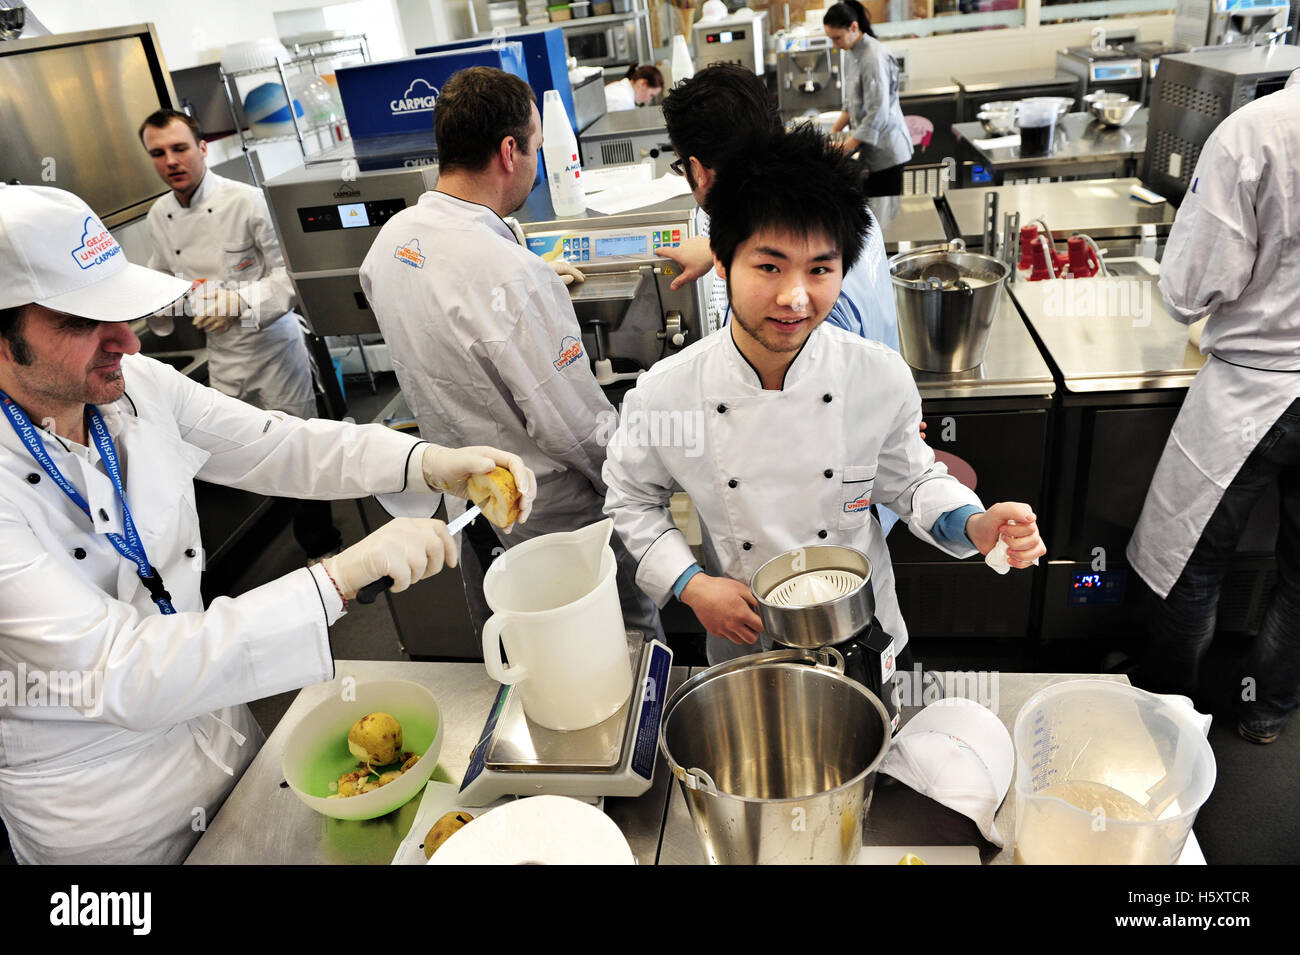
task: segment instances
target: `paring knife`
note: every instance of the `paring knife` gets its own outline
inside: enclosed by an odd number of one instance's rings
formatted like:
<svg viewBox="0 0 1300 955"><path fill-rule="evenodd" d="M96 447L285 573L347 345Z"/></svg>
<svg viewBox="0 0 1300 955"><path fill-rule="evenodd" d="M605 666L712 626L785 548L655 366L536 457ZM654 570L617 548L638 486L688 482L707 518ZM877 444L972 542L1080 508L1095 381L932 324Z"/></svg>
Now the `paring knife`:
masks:
<svg viewBox="0 0 1300 955"><path fill-rule="evenodd" d="M380 593L391 588L394 582L393 577L385 575L362 588L356 595L356 601L363 604L373 603ZM447 525L448 532L454 537L481 514L481 508L476 505L472 505L460 516Z"/></svg>

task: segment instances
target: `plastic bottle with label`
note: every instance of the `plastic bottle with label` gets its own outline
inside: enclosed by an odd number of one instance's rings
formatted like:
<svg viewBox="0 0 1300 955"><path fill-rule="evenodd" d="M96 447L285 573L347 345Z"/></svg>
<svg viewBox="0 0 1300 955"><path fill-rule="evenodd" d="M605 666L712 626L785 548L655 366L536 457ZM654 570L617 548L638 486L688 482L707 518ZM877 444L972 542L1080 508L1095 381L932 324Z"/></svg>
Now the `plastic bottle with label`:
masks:
<svg viewBox="0 0 1300 955"><path fill-rule="evenodd" d="M544 97L543 114L543 151L551 200L555 214L562 218L581 216L586 212L585 190L582 183L577 141L557 90L547 90Z"/></svg>

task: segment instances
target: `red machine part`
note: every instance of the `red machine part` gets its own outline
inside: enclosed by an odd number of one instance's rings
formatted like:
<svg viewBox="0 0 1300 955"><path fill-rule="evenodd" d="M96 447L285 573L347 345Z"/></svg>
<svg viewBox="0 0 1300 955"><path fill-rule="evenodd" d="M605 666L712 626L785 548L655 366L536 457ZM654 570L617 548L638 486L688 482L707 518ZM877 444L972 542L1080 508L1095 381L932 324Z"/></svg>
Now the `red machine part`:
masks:
<svg viewBox="0 0 1300 955"><path fill-rule="evenodd" d="M1031 256L1032 270L1029 276L1029 281L1037 281L1056 278L1059 273L1056 262L1056 256L1049 239L1044 235L1039 235L1031 246Z"/></svg>
<svg viewBox="0 0 1300 955"><path fill-rule="evenodd" d="M1067 243L1070 275L1076 278L1086 278L1094 276L1100 269L1096 254L1082 235L1070 236Z"/></svg>

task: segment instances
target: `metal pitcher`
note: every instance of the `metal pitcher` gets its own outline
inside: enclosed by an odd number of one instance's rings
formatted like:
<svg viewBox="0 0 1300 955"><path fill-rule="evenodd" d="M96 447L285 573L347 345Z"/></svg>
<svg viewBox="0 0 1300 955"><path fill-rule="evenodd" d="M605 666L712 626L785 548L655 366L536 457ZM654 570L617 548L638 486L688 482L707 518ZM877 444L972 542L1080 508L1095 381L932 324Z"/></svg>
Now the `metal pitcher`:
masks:
<svg viewBox="0 0 1300 955"><path fill-rule="evenodd" d="M869 807L877 769L889 745L890 721L879 698L843 674L843 658L830 647L818 651L790 650L751 655L715 666L689 679L667 701L659 745L683 793L703 848L713 864L853 864L862 846L864 817Z"/></svg>
<svg viewBox="0 0 1300 955"><path fill-rule="evenodd" d="M1005 263L991 256L968 252L960 238L945 245L914 250L895 255L889 261L898 315L901 352L910 366L925 371L943 373L966 371L983 363L993 319L1010 268Z"/></svg>

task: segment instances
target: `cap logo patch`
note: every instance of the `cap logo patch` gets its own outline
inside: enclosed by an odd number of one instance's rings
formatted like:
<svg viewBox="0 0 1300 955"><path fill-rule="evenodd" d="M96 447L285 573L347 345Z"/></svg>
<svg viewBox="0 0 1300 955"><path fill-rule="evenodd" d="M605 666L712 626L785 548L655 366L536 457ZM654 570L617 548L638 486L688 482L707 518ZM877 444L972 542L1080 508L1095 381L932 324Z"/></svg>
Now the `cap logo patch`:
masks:
<svg viewBox="0 0 1300 955"><path fill-rule="evenodd" d="M78 265L83 271L106 262L121 252L121 247L103 225L92 216L87 216L85 221L80 245L72 250L72 254Z"/></svg>

